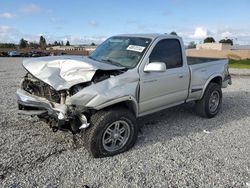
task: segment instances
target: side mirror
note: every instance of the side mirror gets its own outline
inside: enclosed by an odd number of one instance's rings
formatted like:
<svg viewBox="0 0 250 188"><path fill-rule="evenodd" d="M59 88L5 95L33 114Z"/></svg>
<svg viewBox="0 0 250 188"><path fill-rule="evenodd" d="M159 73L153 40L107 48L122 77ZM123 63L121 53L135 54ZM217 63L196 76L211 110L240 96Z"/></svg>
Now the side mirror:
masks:
<svg viewBox="0 0 250 188"><path fill-rule="evenodd" d="M166 70L166 64L162 62L153 62L148 64L144 67L144 71L147 72L165 72Z"/></svg>

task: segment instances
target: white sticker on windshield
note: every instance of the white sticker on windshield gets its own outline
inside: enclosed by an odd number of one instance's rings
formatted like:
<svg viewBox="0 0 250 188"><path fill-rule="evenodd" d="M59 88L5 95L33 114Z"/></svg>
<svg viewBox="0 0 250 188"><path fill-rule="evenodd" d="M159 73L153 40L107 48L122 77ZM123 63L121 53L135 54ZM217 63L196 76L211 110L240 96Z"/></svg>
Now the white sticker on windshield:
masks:
<svg viewBox="0 0 250 188"><path fill-rule="evenodd" d="M127 50L139 52L142 52L145 48L146 47L135 45L129 45L127 48Z"/></svg>

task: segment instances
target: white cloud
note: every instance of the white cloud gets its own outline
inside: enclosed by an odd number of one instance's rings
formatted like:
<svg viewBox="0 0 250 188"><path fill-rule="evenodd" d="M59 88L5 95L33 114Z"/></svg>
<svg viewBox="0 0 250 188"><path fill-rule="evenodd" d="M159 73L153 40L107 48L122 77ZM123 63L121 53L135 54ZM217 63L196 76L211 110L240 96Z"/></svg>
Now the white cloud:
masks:
<svg viewBox="0 0 250 188"><path fill-rule="evenodd" d="M228 31L226 31L222 33L221 34L222 38L226 38L234 36L232 35L234 34Z"/></svg>
<svg viewBox="0 0 250 188"><path fill-rule="evenodd" d="M105 36L78 36L66 35L68 36L55 37L53 38L52 36L53 39L58 38L62 41L67 42L65 41L70 41L70 44L76 45L77 44L89 44L93 42L97 44L99 44L104 41L107 37Z"/></svg>
<svg viewBox="0 0 250 188"><path fill-rule="evenodd" d="M0 13L0 18L11 19L15 17L17 15L7 12L3 12L5 13Z"/></svg>
<svg viewBox="0 0 250 188"><path fill-rule="evenodd" d="M238 28L225 26L221 25L223 26L211 26L207 28L198 26L193 28L183 28L176 30L177 34L183 38L185 44L187 44L192 41L196 42L197 43L202 43L205 38L209 36L213 37L217 42L222 39L229 38L233 40L235 44L246 45L250 45L250 31L248 27L236 27Z"/></svg>
<svg viewBox="0 0 250 188"><path fill-rule="evenodd" d="M20 9L21 12L26 13L37 13L41 12L42 8L35 4L25 4L27 5L23 5Z"/></svg>
<svg viewBox="0 0 250 188"><path fill-rule="evenodd" d="M194 32L195 33L190 36L190 37L195 39L199 39L204 38L208 36L208 30L206 28L202 27L196 27Z"/></svg>
<svg viewBox="0 0 250 188"><path fill-rule="evenodd" d="M60 36L45 34L40 33L38 34L29 34L20 32L19 30L14 27L9 26L5 25L0 25L0 41L6 43L19 43L20 39L23 38L28 41L31 42L38 42L41 35L43 35L48 43L54 43L54 41L64 41L65 44L67 40L71 42L70 43L74 45L81 44L89 44L93 42L97 44L99 44L104 41L107 37L105 36L82 36L66 35Z"/></svg>
<svg viewBox="0 0 250 188"><path fill-rule="evenodd" d="M12 29L12 27L4 25L0 25L0 34L7 33Z"/></svg>
<svg viewBox="0 0 250 188"><path fill-rule="evenodd" d="M171 28L171 30L176 31L178 35L182 37L186 45L191 41L195 41L197 43L202 43L204 39L208 36L212 37L217 41L218 41L227 37L233 40L235 44L250 45L250 32L249 27L235 27L211 26L207 27L201 26L197 26L190 28L191 27L185 28L187 27L177 28ZM79 44L92 43L92 42L96 43L100 43L106 39L107 37L103 34L93 36L89 35L88 36L84 35L58 35L55 33L49 33L45 32L43 36L45 37L48 43L52 43L55 41L65 41L69 40L71 44ZM21 38L23 38L29 41L38 41L41 33L34 34L28 33L24 33L18 30L19 29L11 26L0 25L0 42L11 42L18 43ZM152 32L159 31L163 33L168 29L164 29L166 28L161 29L160 27L149 25L145 27L136 21L130 20L126 24L130 26L122 32L126 33L135 32L133 33L143 32ZM50 22L58 22L60 23L64 21L57 18L53 18ZM53 26L57 26L57 29L62 29L61 27L66 24L56 24L58 25L53 24ZM63 30L66 34L67 31L65 26ZM153 28L154 30L150 30L147 28ZM93 22L92 24L94 25L97 23Z"/></svg>
<svg viewBox="0 0 250 188"><path fill-rule="evenodd" d="M14 27L9 26L5 25L0 25L0 41L3 42L8 43L12 42L10 43L14 42L15 44L16 40L16 37L18 34L19 33L17 29Z"/></svg>

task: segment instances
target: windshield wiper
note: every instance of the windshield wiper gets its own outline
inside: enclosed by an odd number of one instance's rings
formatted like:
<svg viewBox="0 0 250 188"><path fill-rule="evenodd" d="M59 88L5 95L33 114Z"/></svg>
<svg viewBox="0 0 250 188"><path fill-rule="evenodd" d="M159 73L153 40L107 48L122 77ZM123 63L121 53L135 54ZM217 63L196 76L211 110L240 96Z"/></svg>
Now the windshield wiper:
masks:
<svg viewBox="0 0 250 188"><path fill-rule="evenodd" d="M122 67L125 67L119 63L108 58L102 58L101 61L106 62L108 62L110 64Z"/></svg>

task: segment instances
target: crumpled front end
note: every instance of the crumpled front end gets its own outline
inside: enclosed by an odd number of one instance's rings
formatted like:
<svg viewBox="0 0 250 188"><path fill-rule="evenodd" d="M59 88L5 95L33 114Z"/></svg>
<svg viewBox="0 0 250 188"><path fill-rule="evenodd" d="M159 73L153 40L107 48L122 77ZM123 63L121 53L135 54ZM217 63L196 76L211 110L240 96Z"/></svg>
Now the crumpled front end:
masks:
<svg viewBox="0 0 250 188"><path fill-rule="evenodd" d="M105 70L97 69L91 79L85 82L81 82L69 87L59 90L51 86L51 81L50 83L34 76L28 72L22 81L21 88L17 90L16 94L18 99L19 113L27 115L36 116L48 123L53 130L54 131L67 129L75 133L89 126L89 120L91 115L97 111L104 108L120 102L129 101L133 104L133 110L136 114L138 110L137 101L138 95L137 97L138 90L139 76L136 70L130 70L118 68L116 71L112 66L112 70Z"/></svg>
<svg viewBox="0 0 250 188"><path fill-rule="evenodd" d="M133 111L137 116L138 109L138 105L139 81L139 77L138 73L134 70L128 70L127 72L114 77L112 77L103 81L84 88L80 90L74 95L71 97L66 99L66 104L70 104L75 105L80 109L84 109L85 108L98 110L123 101L131 101L134 107Z"/></svg>
<svg viewBox="0 0 250 188"><path fill-rule="evenodd" d="M49 85L37 79L28 73L24 78L21 83L21 88L18 89L16 93L19 111L19 114L34 116L37 116L44 121L49 124L53 131L57 131L59 129L65 129L73 131L71 132L76 132L79 128L81 126L85 128L88 126L87 119L84 115L85 114L75 113L73 108L70 106L65 104L66 98L68 94L67 90L57 91ZM72 121L77 121L79 124L73 123L72 125Z"/></svg>
<svg viewBox="0 0 250 188"><path fill-rule="evenodd" d="M97 70L101 70L106 71L124 69L124 67L119 67L112 65L100 62L90 59L86 57L78 56L56 56L52 57L47 57L24 59L23 64L24 68L35 77L53 87L56 91L68 89L77 84L91 81Z"/></svg>

